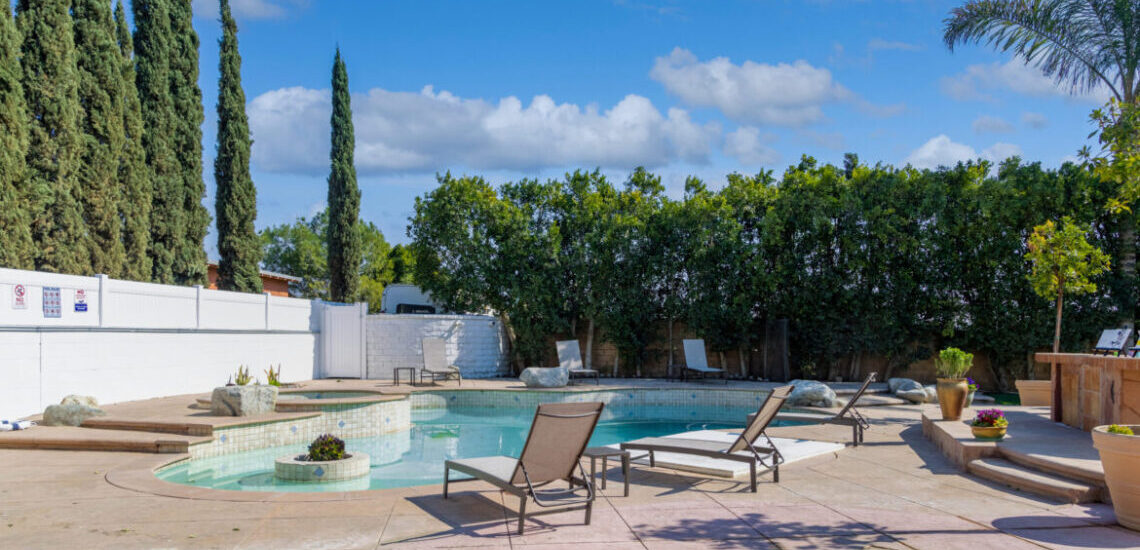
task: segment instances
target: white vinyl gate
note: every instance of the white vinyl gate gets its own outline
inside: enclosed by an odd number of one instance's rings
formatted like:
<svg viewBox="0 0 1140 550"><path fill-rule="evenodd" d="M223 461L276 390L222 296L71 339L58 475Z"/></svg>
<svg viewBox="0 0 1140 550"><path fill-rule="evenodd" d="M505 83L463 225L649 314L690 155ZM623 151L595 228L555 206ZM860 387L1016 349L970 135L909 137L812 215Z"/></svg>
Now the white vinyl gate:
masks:
<svg viewBox="0 0 1140 550"><path fill-rule="evenodd" d="M367 313L367 303L349 304L330 304L326 303L323 308L320 343L322 372L324 378L366 378L366 345L365 320Z"/></svg>

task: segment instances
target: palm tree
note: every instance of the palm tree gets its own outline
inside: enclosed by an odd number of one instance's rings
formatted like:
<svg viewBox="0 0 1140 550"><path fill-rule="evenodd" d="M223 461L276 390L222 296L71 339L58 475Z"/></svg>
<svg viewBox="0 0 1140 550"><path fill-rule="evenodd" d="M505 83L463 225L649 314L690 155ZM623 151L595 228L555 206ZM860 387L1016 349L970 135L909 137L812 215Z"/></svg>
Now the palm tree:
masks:
<svg viewBox="0 0 1140 550"><path fill-rule="evenodd" d="M1140 2L1133 0L974 0L952 10L945 22L944 41L952 51L957 44L985 43L1003 52L1011 52L1027 64L1033 64L1059 85L1068 85L1070 92L1087 92L1102 86L1107 88L1124 110L1136 106L1140 97L1140 79L1137 74L1140 63ZM1123 221L1120 232L1120 274L1125 281L1136 282L1136 246L1135 217L1127 216ZM1131 325L1135 313L1134 284L1127 284L1125 295L1119 297L1125 319Z"/></svg>

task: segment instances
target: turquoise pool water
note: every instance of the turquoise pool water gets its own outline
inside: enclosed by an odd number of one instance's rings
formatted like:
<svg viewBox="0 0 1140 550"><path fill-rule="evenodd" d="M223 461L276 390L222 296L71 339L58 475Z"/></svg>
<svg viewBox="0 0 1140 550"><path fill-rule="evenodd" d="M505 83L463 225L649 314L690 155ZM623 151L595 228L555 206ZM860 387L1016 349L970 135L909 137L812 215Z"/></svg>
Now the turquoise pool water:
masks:
<svg viewBox="0 0 1140 550"><path fill-rule="evenodd" d="M306 445L280 446L218 457L190 460L159 471L158 478L171 482L224 490L312 492L381 489L442 483L443 463L446 459L498 455L517 456L525 441L534 410L520 408L462 407L431 409L412 409L413 428L401 432L372 437L346 440L347 451L368 453L371 459L371 475L360 479L333 483L300 483L275 480L272 464L277 457L305 452ZM656 407L644 409L608 409L590 441L590 445L606 445L648 436L659 436L699 430L739 428L752 410L693 406L687 407Z"/></svg>
<svg viewBox="0 0 1140 550"><path fill-rule="evenodd" d="M335 399L346 398L369 397L380 397L380 394L372 392L350 391L304 391L300 392L280 392L278 396L278 400L305 399Z"/></svg>

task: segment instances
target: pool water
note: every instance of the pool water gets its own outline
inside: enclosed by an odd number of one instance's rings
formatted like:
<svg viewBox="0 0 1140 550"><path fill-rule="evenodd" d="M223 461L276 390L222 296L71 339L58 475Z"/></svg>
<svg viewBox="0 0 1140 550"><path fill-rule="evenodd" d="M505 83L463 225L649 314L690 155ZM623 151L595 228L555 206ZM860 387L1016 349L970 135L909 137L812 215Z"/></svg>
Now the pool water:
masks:
<svg viewBox="0 0 1140 550"><path fill-rule="evenodd" d="M371 463L371 475L355 480L330 483L301 483L276 480L273 475L274 461L278 457L306 452L306 444L282 446L216 457L185 461L160 471L157 476L165 481L223 490L305 492L383 489L442 483L443 464L446 459L500 455L519 456L535 410L519 408L462 407L441 409L412 409L413 426L410 430L377 436L346 440L346 451L368 453ZM686 407L656 407L639 410L607 409L590 440L590 446L607 445L644 437L660 436L698 430L741 428L750 410L692 406Z"/></svg>
<svg viewBox="0 0 1140 550"><path fill-rule="evenodd" d="M278 400L307 399L336 399L347 398L370 397L380 397L380 394L372 392L350 391L334 391L313 391L291 392L280 392L278 395Z"/></svg>

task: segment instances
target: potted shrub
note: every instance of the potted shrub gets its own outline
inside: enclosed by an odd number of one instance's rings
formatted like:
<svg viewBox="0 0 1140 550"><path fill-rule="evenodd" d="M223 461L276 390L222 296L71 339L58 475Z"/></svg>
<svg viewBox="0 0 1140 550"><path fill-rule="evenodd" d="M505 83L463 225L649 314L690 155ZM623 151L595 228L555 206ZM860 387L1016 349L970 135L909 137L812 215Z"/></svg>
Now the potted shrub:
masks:
<svg viewBox="0 0 1140 550"><path fill-rule="evenodd" d="M318 437L309 445L308 452L300 455L291 455L275 459L275 477L289 481L312 482L332 482L366 476L370 473L370 460L367 454L357 452L350 454L346 453L344 441L330 434L325 434Z"/></svg>
<svg viewBox="0 0 1140 550"><path fill-rule="evenodd" d="M951 346L941 351L935 361L938 376L936 390L942 414L944 420L959 420L967 399L968 389L967 380L963 377L972 365L973 355Z"/></svg>
<svg viewBox="0 0 1140 550"><path fill-rule="evenodd" d="M976 382L971 377L966 377L968 390L966 402L965 406L968 408L972 407L975 395L979 388Z"/></svg>
<svg viewBox="0 0 1140 550"><path fill-rule="evenodd" d="M1135 530L1140 530L1140 486L1135 480L1140 469L1140 437L1134 434L1140 429L1138 425L1121 426L1117 425L1095 427L1092 432L1093 444L1099 452L1105 477L1118 523L1123 526Z"/></svg>
<svg viewBox="0 0 1140 550"><path fill-rule="evenodd" d="M1008 425L1008 421L1004 416L1003 410L996 409L987 409L979 411L971 424L971 429L975 439L984 440L997 441L1003 439L1006 433Z"/></svg>

